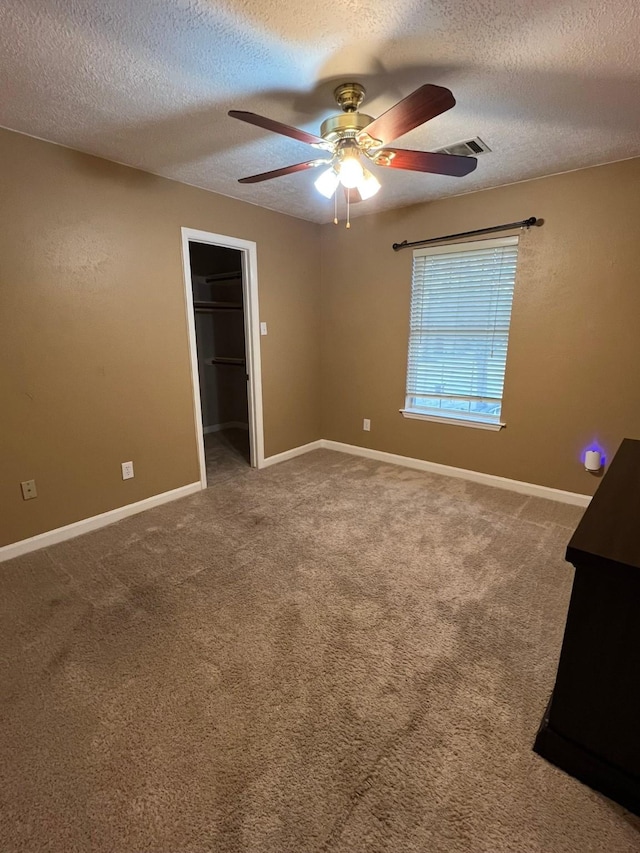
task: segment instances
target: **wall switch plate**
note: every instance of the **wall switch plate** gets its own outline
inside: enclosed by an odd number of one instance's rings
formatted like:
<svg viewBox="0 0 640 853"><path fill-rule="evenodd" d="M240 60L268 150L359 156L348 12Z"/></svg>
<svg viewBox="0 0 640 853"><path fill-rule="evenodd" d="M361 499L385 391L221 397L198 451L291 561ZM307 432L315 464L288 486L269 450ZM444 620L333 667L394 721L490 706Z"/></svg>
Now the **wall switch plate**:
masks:
<svg viewBox="0 0 640 853"><path fill-rule="evenodd" d="M370 431L371 427L371 423L370 419L366 418L364 419L363 420L363 430L366 431Z"/></svg>
<svg viewBox="0 0 640 853"><path fill-rule="evenodd" d="M125 480L129 479L134 478L134 472L133 461L128 461L130 462L125 462L121 464L122 472L122 479Z"/></svg>
<svg viewBox="0 0 640 853"><path fill-rule="evenodd" d="M265 322L261 322L260 325L260 334L264 336L268 335L267 334L267 323Z"/></svg>
<svg viewBox="0 0 640 853"><path fill-rule="evenodd" d="M37 497L37 492L35 480L30 480L21 482L21 487L23 498L26 501Z"/></svg>

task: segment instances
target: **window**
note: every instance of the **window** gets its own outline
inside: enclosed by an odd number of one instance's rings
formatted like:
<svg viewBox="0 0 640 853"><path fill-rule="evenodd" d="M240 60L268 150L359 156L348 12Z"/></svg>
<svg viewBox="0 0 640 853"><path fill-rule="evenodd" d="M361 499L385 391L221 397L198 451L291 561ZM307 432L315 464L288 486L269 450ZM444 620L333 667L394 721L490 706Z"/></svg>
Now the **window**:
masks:
<svg viewBox="0 0 640 853"><path fill-rule="evenodd" d="M414 250L406 399L402 415L490 429L500 429L503 387L519 237L503 238Z"/></svg>

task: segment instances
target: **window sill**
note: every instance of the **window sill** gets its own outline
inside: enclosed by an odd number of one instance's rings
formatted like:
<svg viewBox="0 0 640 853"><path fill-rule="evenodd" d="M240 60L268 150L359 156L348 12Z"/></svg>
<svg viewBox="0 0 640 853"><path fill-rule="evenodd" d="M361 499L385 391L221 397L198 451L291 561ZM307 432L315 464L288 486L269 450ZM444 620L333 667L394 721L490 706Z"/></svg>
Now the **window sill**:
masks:
<svg viewBox="0 0 640 853"><path fill-rule="evenodd" d="M468 418L433 415L410 409L399 409L402 416L407 418L468 427L493 431L498 431L505 427L506 423L484 421Z"/></svg>

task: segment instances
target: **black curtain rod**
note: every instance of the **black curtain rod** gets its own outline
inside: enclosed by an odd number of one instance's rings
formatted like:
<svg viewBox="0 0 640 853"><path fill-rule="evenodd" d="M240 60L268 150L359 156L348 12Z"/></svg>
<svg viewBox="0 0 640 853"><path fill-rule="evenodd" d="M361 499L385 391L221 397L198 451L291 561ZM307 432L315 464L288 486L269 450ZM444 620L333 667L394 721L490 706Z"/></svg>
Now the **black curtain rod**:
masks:
<svg viewBox="0 0 640 853"><path fill-rule="evenodd" d="M518 228L530 227L534 225L541 225L543 221L535 217L531 217L526 220L480 229L418 241L410 242L405 241L393 244L393 250L398 251L402 249L423 246L442 241L490 233Z"/></svg>

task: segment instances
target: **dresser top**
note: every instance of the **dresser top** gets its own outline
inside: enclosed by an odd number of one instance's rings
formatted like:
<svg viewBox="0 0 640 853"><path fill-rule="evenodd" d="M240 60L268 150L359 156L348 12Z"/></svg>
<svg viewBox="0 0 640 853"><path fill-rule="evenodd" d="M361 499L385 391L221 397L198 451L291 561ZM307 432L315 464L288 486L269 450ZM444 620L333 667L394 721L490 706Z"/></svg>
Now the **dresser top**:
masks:
<svg viewBox="0 0 640 853"><path fill-rule="evenodd" d="M624 439L621 444L572 537L567 548L567 559L571 562L582 555L595 556L640 569L640 440Z"/></svg>

